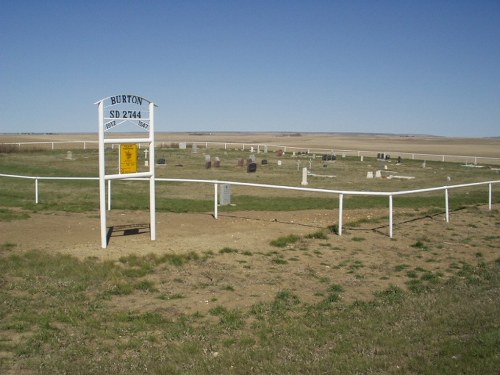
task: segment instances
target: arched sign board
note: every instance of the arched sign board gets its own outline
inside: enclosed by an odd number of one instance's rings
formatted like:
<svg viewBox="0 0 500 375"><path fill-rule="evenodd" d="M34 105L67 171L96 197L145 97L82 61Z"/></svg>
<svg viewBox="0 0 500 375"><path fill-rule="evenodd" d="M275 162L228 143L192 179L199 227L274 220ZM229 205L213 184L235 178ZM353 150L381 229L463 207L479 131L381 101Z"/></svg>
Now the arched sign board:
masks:
<svg viewBox="0 0 500 375"><path fill-rule="evenodd" d="M149 178L150 182L150 228L151 240L156 240L155 199L155 177L154 162L149 163L149 171L143 172L138 172L132 168L119 168L120 173L106 175L106 167L105 148L106 144L120 144L121 148L130 150L134 148L129 146L147 143L150 160L155 160L154 149L154 112L156 105L149 100L139 96L126 94L107 97L95 103L98 107L99 131L99 177L100 199L101 239L101 244L102 248L107 248L106 201L106 182L115 179L140 178ZM131 123L137 125L139 129L148 132L148 137L120 138L105 137L106 133L124 123ZM110 198L108 195L108 202Z"/></svg>

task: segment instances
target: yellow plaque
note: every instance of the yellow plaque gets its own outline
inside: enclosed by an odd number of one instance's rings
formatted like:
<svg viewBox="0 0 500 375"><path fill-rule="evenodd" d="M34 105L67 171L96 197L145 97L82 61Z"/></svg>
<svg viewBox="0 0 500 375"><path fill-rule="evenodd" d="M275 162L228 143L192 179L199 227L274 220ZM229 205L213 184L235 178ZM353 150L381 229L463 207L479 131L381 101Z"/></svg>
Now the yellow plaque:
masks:
<svg viewBox="0 0 500 375"><path fill-rule="evenodd" d="M138 169L138 148L137 144L120 144L120 173L124 174L129 173L136 173Z"/></svg>

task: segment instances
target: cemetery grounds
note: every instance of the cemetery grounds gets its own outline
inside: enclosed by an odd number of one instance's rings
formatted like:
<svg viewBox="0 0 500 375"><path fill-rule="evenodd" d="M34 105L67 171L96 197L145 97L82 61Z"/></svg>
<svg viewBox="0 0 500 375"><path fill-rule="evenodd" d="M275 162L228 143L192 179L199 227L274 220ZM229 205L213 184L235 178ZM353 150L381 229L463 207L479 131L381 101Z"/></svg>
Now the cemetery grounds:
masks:
<svg viewBox="0 0 500 375"><path fill-rule="evenodd" d="M498 275L500 239L499 195L494 193L493 210L488 210L487 187L450 190L450 223L445 223L443 192L394 198L394 237L389 239L387 198L345 197L343 236L338 236L338 197L334 195L232 186L231 205L219 207L218 220L213 219L213 185L172 182L157 182L157 241L149 241L148 182L134 181L113 181L112 208L108 215L108 226L114 226L107 249L100 249L98 181L40 181L40 204L34 205L33 181L1 178L0 198L1 316L0 335L0 373L106 372L215 373L497 373L499 367ZM427 137L242 134L164 134L164 143L155 153L167 163L156 167L157 177L236 181L301 187L301 168L311 168L308 187L343 190L396 191L499 179L497 164L475 166L471 163L405 159L396 164L399 152L500 157L499 139L470 140ZM0 154L0 173L39 176L97 176L97 148L82 149L67 145L51 150L38 146L21 152L10 149ZM392 155L389 161L366 156L363 161L352 152L336 152L336 160L323 161L321 156L288 151L281 157L272 149L266 154L249 151L253 143L323 148L380 151ZM250 173L237 162L254 154L258 171ZM117 150L107 151L109 173L117 167ZM221 167L206 169L204 155L220 158ZM34 140L75 139L66 135L21 137ZM181 141L199 142L197 151L178 149ZM380 170L384 178L366 179L367 172ZM229 142L229 146L202 144L206 141ZM248 143L244 150L235 144L242 142Z"/></svg>

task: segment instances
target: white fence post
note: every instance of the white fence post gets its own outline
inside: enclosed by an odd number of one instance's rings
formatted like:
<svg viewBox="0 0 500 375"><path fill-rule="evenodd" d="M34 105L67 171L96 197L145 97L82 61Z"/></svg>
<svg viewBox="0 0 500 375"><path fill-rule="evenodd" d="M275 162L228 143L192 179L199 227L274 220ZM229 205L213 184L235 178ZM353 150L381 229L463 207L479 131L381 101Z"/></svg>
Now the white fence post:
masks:
<svg viewBox="0 0 500 375"><path fill-rule="evenodd" d="M492 185L490 182L489 187L489 211L493 210L492 209Z"/></svg>
<svg viewBox="0 0 500 375"><path fill-rule="evenodd" d="M214 183L214 218L217 219L218 219L218 184L216 183Z"/></svg>
<svg viewBox="0 0 500 375"><path fill-rule="evenodd" d="M38 204L39 202L39 178L37 178L39 177L35 178L35 204Z"/></svg>
<svg viewBox="0 0 500 375"><path fill-rule="evenodd" d="M445 192L445 219L446 223L449 223L449 201L448 190L446 187Z"/></svg>
<svg viewBox="0 0 500 375"><path fill-rule="evenodd" d="M340 193L339 196L339 211L338 230L338 235L341 236L342 234L342 227L343 209L343 198L344 194Z"/></svg>
<svg viewBox="0 0 500 375"><path fill-rule="evenodd" d="M389 237L392 238L393 238L393 194L389 195Z"/></svg>

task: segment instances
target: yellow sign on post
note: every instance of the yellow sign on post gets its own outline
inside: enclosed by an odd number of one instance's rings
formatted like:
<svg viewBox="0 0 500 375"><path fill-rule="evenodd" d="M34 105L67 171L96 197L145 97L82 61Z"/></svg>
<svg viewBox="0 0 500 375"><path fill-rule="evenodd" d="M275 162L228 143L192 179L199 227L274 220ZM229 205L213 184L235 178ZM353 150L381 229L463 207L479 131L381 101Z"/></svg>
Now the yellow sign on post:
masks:
<svg viewBox="0 0 500 375"><path fill-rule="evenodd" d="M138 167L138 148L137 144L120 144L120 174L133 173L137 173Z"/></svg>

